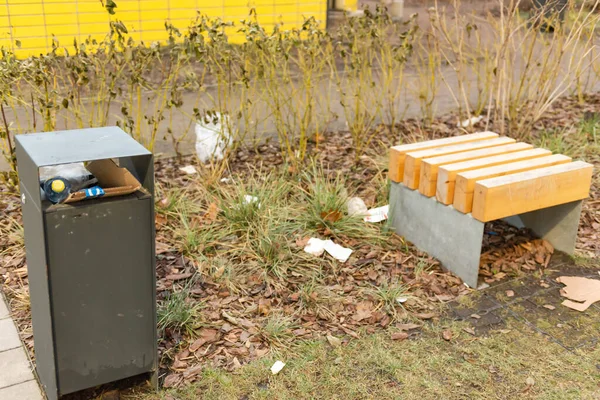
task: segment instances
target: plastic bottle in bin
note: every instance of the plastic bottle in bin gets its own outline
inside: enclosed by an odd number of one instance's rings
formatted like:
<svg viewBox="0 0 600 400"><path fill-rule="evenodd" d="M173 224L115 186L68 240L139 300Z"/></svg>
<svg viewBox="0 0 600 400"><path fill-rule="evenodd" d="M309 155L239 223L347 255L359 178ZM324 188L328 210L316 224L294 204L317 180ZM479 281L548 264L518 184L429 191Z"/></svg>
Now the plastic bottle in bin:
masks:
<svg viewBox="0 0 600 400"><path fill-rule="evenodd" d="M66 179L61 177L54 177L45 181L42 186L42 190L45 198L54 204L62 203L68 198L71 191L71 186L70 182Z"/></svg>

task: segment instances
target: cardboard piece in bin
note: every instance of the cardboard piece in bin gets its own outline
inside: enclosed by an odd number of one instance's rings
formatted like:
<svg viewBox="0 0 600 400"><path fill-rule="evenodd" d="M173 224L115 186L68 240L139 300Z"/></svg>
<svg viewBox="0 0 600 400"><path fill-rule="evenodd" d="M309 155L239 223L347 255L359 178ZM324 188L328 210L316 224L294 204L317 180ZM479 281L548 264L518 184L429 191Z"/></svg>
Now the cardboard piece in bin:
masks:
<svg viewBox="0 0 600 400"><path fill-rule="evenodd" d="M90 162L86 167L94 176L98 181L98 186L104 190L104 195L101 197L112 197L130 194L140 190L142 186L138 180L125 168L120 168L110 159L105 159ZM71 203L80 201L86 199L86 195L83 191L79 191L70 194L64 203Z"/></svg>

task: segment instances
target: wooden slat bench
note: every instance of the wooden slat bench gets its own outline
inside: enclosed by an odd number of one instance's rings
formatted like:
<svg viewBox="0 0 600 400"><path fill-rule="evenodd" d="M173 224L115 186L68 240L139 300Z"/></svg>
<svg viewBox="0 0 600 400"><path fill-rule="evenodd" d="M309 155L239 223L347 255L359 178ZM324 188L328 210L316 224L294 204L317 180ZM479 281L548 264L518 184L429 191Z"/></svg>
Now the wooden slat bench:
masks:
<svg viewBox="0 0 600 400"><path fill-rule="evenodd" d="M484 223L494 220L503 219L516 226L530 228L539 236L549 241L558 250L573 254L581 208L581 201L589 195L593 165L580 161L573 161L570 157L558 154L490 132L481 132L472 134L395 146L390 149L389 177L391 181L390 206L391 222L397 232L418 247L439 259L444 266L458 275L470 286L476 287Z"/></svg>

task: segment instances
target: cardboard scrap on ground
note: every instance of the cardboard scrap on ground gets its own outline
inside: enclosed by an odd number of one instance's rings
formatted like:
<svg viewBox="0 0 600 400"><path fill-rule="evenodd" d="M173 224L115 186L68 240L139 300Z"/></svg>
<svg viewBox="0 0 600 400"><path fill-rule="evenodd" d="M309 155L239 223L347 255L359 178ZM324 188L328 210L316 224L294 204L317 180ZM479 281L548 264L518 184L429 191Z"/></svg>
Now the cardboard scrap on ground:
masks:
<svg viewBox="0 0 600 400"><path fill-rule="evenodd" d="M311 238L308 242L303 251L316 256L321 256L325 251L333 257L339 261L346 262L350 256L352 252L352 250L335 243L331 240L323 240L316 238Z"/></svg>
<svg viewBox="0 0 600 400"><path fill-rule="evenodd" d="M374 223L380 222L388 219L389 209L389 205L388 205L380 207L371 209L367 211L367 216L364 217L364 221Z"/></svg>
<svg viewBox="0 0 600 400"><path fill-rule="evenodd" d="M600 280L581 277L567 276L562 276L556 279L557 281L566 285L560 292L562 296L567 297L568 300L563 301L562 305L573 309L582 312L584 311L595 302L600 301Z"/></svg>

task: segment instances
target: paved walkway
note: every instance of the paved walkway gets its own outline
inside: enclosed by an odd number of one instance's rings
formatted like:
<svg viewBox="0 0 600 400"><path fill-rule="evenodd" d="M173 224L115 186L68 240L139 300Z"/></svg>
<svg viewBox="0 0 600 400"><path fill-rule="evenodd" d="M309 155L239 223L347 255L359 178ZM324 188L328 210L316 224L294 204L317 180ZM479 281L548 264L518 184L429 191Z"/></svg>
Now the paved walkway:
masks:
<svg viewBox="0 0 600 400"><path fill-rule="evenodd" d="M449 303L450 313L455 319L470 322L477 335L485 335L489 331L510 327L513 320L524 323L537 333L547 336L550 340L567 350L583 357L593 357L590 352L600 341L600 303L595 303L583 312L575 311L560 304L566 299L560 295L560 290L564 285L557 283L556 278L560 276L578 276L593 279L599 279L600 264L594 267L577 267L567 255L559 253L553 255L551 263L541 277L534 274L528 274L523 277L504 281L480 292L480 296L474 298L473 304L466 306L458 301ZM507 291L512 292L508 297Z"/></svg>
<svg viewBox="0 0 600 400"><path fill-rule="evenodd" d="M32 366L25 349L20 339L15 325L11 317L6 303L4 298L0 293L0 400L42 400L43 397L32 370Z"/></svg>

